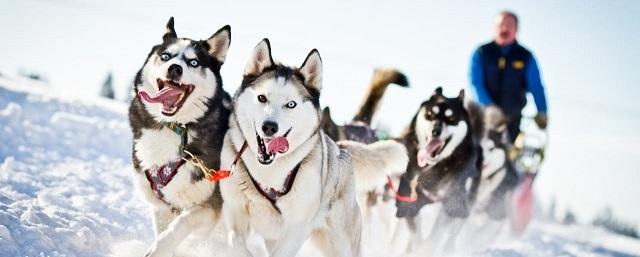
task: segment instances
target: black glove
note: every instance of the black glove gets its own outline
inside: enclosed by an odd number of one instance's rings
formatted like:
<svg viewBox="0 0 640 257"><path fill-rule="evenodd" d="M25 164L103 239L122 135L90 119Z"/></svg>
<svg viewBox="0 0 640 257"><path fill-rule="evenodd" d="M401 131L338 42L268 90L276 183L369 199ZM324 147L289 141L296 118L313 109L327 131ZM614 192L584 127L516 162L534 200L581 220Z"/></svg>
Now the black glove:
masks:
<svg viewBox="0 0 640 257"><path fill-rule="evenodd" d="M548 119L546 113L539 113L534 117L535 122L539 128L544 130L545 129L547 128Z"/></svg>

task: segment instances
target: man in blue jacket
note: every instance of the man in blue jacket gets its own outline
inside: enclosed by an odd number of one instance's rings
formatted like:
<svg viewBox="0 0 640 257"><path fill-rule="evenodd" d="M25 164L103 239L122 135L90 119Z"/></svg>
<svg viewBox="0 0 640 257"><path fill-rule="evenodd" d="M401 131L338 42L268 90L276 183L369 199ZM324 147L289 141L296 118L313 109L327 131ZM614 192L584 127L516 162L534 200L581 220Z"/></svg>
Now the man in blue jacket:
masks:
<svg viewBox="0 0 640 257"><path fill-rule="evenodd" d="M522 117L521 112L526 104L526 92L532 93L538 112L535 118L536 124L542 129L546 129L547 123L547 104L544 90L536 61L531 52L516 42L516 35L518 27L518 18L513 12L503 11L497 15L495 37L493 41L479 47L472 56L470 75L471 83L476 93L478 102L483 106L495 104L503 111L509 120L508 127L509 135L513 143L519 132L520 121Z"/></svg>

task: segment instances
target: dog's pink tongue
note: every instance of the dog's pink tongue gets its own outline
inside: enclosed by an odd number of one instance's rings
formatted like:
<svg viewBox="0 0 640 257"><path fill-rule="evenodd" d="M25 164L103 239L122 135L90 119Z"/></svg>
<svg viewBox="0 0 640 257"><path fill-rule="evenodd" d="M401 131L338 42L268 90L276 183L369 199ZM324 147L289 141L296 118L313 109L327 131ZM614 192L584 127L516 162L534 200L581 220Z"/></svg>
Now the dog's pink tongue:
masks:
<svg viewBox="0 0 640 257"><path fill-rule="evenodd" d="M418 166L421 167L425 167L427 164L428 157L428 153L426 148L423 148L419 150L417 154L417 158Z"/></svg>
<svg viewBox="0 0 640 257"><path fill-rule="evenodd" d="M267 154L283 153L287 152L289 148L289 144L287 139L286 138L281 136L282 137L276 137L272 139L269 143L267 147Z"/></svg>
<svg viewBox="0 0 640 257"><path fill-rule="evenodd" d="M170 98L178 95L182 93L182 91L171 87L168 87L158 92L155 96L151 97L147 92L141 90L138 94L141 98L147 102L152 103L161 103L166 100Z"/></svg>
<svg viewBox="0 0 640 257"><path fill-rule="evenodd" d="M428 144L426 147L426 149L427 153L431 155L438 150L443 145L443 141L439 139L432 139Z"/></svg>
<svg viewBox="0 0 640 257"><path fill-rule="evenodd" d="M418 166L421 167L425 167L427 164L429 158L432 157L434 152L438 151L443 144L443 141L438 139L432 139L427 145L427 146L419 150L417 154L417 158Z"/></svg>

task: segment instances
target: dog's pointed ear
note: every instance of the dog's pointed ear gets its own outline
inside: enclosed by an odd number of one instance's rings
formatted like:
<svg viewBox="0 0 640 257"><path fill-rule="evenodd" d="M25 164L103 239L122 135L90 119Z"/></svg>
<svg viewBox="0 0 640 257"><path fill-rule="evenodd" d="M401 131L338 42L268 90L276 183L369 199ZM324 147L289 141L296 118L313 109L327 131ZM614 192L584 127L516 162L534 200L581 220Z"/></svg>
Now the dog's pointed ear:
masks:
<svg viewBox="0 0 640 257"><path fill-rule="evenodd" d="M268 39L264 38L254 49L246 66L244 70L244 75L258 75L264 71L265 69L274 65L274 62L272 58L271 51L270 43Z"/></svg>
<svg viewBox="0 0 640 257"><path fill-rule="evenodd" d="M331 115L330 108L328 106L323 109L323 120L332 120Z"/></svg>
<svg viewBox="0 0 640 257"><path fill-rule="evenodd" d="M459 101L464 102L465 92L464 88L463 90L462 88L459 93L458 98Z"/></svg>
<svg viewBox="0 0 640 257"><path fill-rule="evenodd" d="M432 95L433 96L443 96L442 87L437 87L434 91Z"/></svg>
<svg viewBox="0 0 640 257"><path fill-rule="evenodd" d="M210 56L214 57L219 61L224 63L228 49L229 49L231 38L231 28L229 25L225 25L225 26L221 28L216 32L208 39L206 40L209 46L208 52Z"/></svg>
<svg viewBox="0 0 640 257"><path fill-rule="evenodd" d="M166 41L172 39L176 39L177 37L177 35L174 28L174 19L175 18L171 17L170 18L166 25L165 32L163 36L163 41Z"/></svg>
<svg viewBox="0 0 640 257"><path fill-rule="evenodd" d="M317 49L313 49L308 55L303 63L300 68L299 71L303 76L305 80L305 85L312 87L319 91L322 89L322 74L323 70L322 61L319 53Z"/></svg>

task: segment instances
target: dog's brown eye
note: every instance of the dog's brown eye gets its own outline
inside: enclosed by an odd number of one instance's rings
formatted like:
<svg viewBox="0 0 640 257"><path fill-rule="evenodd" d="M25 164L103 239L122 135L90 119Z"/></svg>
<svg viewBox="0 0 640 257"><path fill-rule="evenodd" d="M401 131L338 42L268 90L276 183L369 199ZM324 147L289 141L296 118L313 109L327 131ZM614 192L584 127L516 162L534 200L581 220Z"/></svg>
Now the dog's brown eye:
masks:
<svg viewBox="0 0 640 257"><path fill-rule="evenodd" d="M265 95L258 95L258 101L262 103L266 103L267 101L267 99Z"/></svg>
<svg viewBox="0 0 640 257"><path fill-rule="evenodd" d="M429 111L427 111L426 119L431 120L435 117L433 117L433 113L430 109Z"/></svg>

